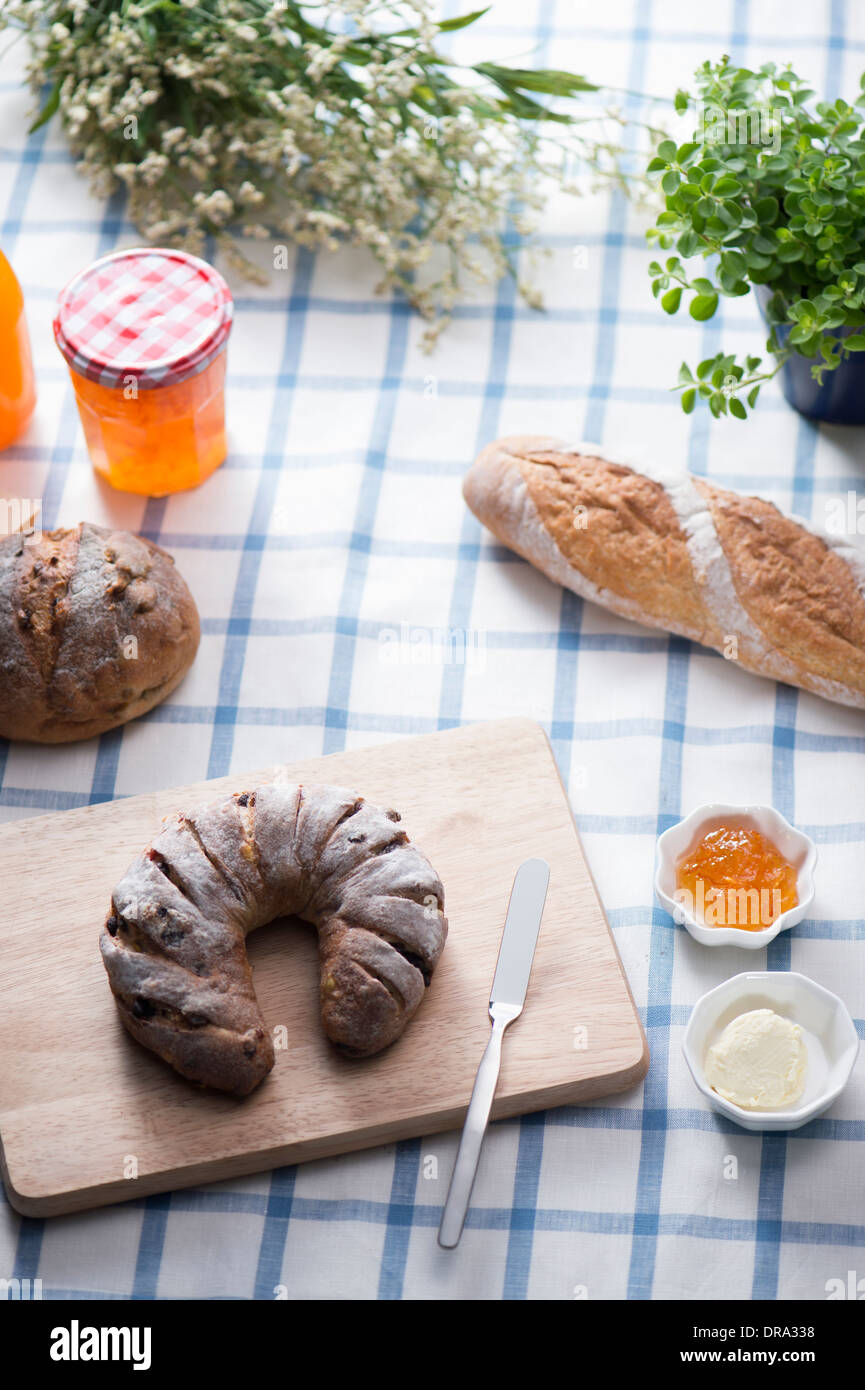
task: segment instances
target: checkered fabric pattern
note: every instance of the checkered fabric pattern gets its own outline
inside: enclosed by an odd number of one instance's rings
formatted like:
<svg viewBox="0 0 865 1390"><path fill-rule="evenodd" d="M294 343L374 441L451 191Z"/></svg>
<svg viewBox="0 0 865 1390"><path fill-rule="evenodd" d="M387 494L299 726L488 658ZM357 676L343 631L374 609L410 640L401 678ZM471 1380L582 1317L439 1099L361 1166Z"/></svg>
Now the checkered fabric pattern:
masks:
<svg viewBox="0 0 865 1390"><path fill-rule="evenodd" d="M863 432L815 427L791 412L774 386L748 424L683 415L669 389L681 362L763 343L753 299L731 301L707 324L663 316L649 294L644 216L617 195L551 199L543 223L545 314L524 307L507 279L463 307L434 356L421 351L421 326L400 301L374 297L375 272L358 252L316 257L303 250L262 289L232 281L237 310L229 351L230 459L200 490L157 501L110 494L92 479L65 367L51 339L51 312L60 286L96 256L136 241L121 201L91 201L55 129L27 136L16 49L0 70L0 238L25 287L41 396L31 432L0 463L5 494L43 497L46 526L88 518L138 529L172 550L203 614L202 648L187 681L151 715L94 742L60 748L2 747L0 817L9 819L504 715L532 714L548 729L649 1040L653 1061L644 1086L611 1099L500 1123L489 1132L467 1227L457 1253L440 1252L434 1238L458 1136L432 1137L69 1218L26 1221L0 1206L0 1273L42 1278L45 1297L189 1298L534 1299L824 1298L827 1279L865 1274L865 1061L831 1111L794 1134L748 1134L709 1109L689 1078L679 1044L696 997L742 968L797 969L839 993L865 1029L865 726L859 713L759 679L686 642L624 622L560 589L485 536L460 499L460 477L480 445L503 432L539 431L643 449L821 520L829 501L863 488ZM491 15L453 40L465 55L567 67L627 89L669 95L707 57L792 60L825 94L855 96L865 59L865 7L850 0L605 0L495 0ZM700 947L652 902L653 855L657 833L708 799L771 802L819 843L818 892L810 916L762 954ZM379 632L405 624L430 631L448 627L483 636L483 662L382 665Z"/></svg>
<svg viewBox="0 0 865 1390"><path fill-rule="evenodd" d="M223 347L232 324L233 304L229 287L219 271L204 261L181 251L141 248L113 253L83 270L62 290L54 323L55 336L61 352L75 372L108 387L124 386L133 373L140 388L152 388L174 384L203 370Z"/></svg>

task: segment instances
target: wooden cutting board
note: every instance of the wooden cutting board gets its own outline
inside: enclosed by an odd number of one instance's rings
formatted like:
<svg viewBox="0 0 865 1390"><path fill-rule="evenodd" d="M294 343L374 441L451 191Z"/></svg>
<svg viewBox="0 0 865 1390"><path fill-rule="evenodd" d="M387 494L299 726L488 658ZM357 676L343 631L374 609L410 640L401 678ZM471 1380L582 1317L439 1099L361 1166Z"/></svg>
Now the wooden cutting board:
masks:
<svg viewBox="0 0 865 1390"><path fill-rule="evenodd" d="M275 1070L248 1099L239 1100L195 1088L127 1036L118 1021L97 941L113 886L156 830L161 817L206 799L274 779L275 769L15 822L0 829L0 1128L4 1178L10 1202L25 1215L57 1214L459 1127L489 1032L487 1005L513 874L524 857L542 856L551 864L551 881L524 1013L507 1033L494 1118L585 1100L634 1086L648 1070L647 1047L544 731L530 720L516 719L478 725L289 765L292 780L349 785L367 798L398 807L408 833L427 853L444 882L450 934L442 960L418 1013L396 1045L370 1060L345 1060L329 1046L319 1026L315 932L297 921L276 922L248 939L259 1001L278 1046Z"/></svg>

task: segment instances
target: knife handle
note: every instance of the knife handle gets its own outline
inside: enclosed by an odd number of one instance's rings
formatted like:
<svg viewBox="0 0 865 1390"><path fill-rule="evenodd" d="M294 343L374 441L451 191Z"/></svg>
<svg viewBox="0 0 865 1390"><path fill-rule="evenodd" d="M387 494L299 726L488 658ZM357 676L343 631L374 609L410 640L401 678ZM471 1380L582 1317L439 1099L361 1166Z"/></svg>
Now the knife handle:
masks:
<svg viewBox="0 0 865 1390"><path fill-rule="evenodd" d="M459 1241L467 1214L485 1133L500 1071L502 1043L505 1028L522 1012L519 1005L491 1004L490 1013L493 1023L491 1034L477 1072L438 1233L438 1244L444 1248L454 1248Z"/></svg>

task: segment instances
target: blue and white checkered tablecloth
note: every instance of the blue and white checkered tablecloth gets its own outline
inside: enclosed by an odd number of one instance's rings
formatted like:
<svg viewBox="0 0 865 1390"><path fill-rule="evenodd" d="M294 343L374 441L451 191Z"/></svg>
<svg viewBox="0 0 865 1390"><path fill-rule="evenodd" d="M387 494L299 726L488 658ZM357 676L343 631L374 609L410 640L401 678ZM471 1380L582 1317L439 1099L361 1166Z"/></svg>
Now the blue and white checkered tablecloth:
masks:
<svg viewBox="0 0 865 1390"><path fill-rule="evenodd" d="M96 256L138 240L120 201L93 201L53 127L28 137L19 44L0 66L0 239L26 291L41 397L29 435L0 460L3 496L42 497L45 526L90 519L142 531L173 551L203 614L202 650L182 688L150 716L96 741L60 748L0 746L0 815L5 820L494 717L530 713L548 729L650 1043L653 1062L643 1087L603 1102L500 1123L490 1130L467 1229L458 1253L440 1252L434 1238L457 1136L429 1138L68 1218L26 1221L0 1205L0 1274L42 1279L45 1297L224 1298L461 1299L682 1298L824 1298L827 1279L865 1273L865 1060L827 1115L794 1134L750 1135L707 1109L686 1071L679 1044L694 999L729 975L764 964L763 955L700 947L652 903L652 860L658 831L706 799L771 802L818 841L821 858L813 915L767 950L769 969L798 969L840 993L865 1029L865 724L860 714L752 677L711 654L586 605L492 543L461 502L460 477L481 444L504 432L540 431L646 448L732 487L755 491L819 519L829 499L863 487L863 433L815 427L794 415L773 388L749 424L683 415L668 388L682 359L761 342L752 299L732 302L708 325L663 317L649 295L644 216L616 196L553 197L544 218L546 314L523 307L506 281L463 307L432 358L421 350L421 324L398 302L374 297L376 272L360 254L297 255L264 289L233 280L238 312L230 349L230 459L202 489L158 502L110 492L95 483L49 321L59 287ZM855 95L865 60L865 6L844 0L605 0L495 0L491 15L458 39L466 53L571 68L622 87L669 95L706 56L791 60L827 94ZM482 641L484 660L458 666L381 664L378 632L404 623L426 630L456 627ZM425 1154L438 1154L439 1179L424 1177Z"/></svg>

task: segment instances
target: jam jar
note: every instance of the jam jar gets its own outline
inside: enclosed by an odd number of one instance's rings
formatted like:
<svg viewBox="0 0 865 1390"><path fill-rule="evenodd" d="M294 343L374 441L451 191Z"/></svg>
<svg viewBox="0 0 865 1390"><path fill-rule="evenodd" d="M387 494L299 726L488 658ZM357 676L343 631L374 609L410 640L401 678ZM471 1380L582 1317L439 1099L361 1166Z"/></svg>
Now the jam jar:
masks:
<svg viewBox="0 0 865 1390"><path fill-rule="evenodd" d="M185 252L159 248L136 248L104 257L76 276L61 293L54 323L55 339L69 367L85 438L94 468L116 489L159 497L197 486L213 473L227 455L224 395L227 344L234 309L228 284L210 264Z"/></svg>
<svg viewBox="0 0 865 1390"><path fill-rule="evenodd" d="M26 428L35 405L34 376L22 293L17 279L2 251L0 251L0 451L12 444Z"/></svg>

